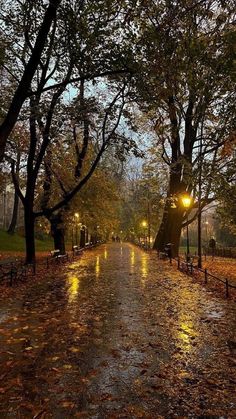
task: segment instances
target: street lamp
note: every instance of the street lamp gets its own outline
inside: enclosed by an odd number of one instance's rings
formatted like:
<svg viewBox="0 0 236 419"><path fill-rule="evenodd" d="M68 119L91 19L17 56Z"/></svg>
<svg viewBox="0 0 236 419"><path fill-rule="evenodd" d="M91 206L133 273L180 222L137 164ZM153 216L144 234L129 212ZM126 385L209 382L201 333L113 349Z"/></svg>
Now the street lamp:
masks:
<svg viewBox="0 0 236 419"><path fill-rule="evenodd" d="M208 244L208 227L209 223L206 219L205 223L206 233L206 241Z"/></svg>
<svg viewBox="0 0 236 419"><path fill-rule="evenodd" d="M74 215L75 217L76 231L76 246L78 246L78 223L79 213L76 212Z"/></svg>
<svg viewBox="0 0 236 419"><path fill-rule="evenodd" d="M146 247L147 243L147 241L146 238L147 240L146 235L146 229L148 225L147 221L145 220L143 220L141 224L144 229L144 243Z"/></svg>
<svg viewBox="0 0 236 419"><path fill-rule="evenodd" d="M181 196L182 205L186 211L187 217L187 263L189 260L190 250L189 241L189 237L188 220L188 210L190 207L192 203L192 197L189 195L187 194L185 194Z"/></svg>
<svg viewBox="0 0 236 419"><path fill-rule="evenodd" d="M87 241L86 238L86 226L84 224L80 223L80 247L83 248L85 247Z"/></svg>
<svg viewBox="0 0 236 419"><path fill-rule="evenodd" d="M72 251L74 247L74 229L73 220L71 224L72 238Z"/></svg>
<svg viewBox="0 0 236 419"><path fill-rule="evenodd" d="M99 231L100 227L98 224L96 227L96 235L95 239L96 243L99 242L99 238L100 236Z"/></svg>

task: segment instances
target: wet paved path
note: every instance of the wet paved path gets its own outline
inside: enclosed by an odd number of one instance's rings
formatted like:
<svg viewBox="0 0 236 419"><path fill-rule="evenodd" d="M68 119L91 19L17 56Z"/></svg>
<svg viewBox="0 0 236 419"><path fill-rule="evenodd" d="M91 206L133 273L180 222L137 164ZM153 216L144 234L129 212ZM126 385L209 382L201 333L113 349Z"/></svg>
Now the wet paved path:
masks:
<svg viewBox="0 0 236 419"><path fill-rule="evenodd" d="M23 297L6 307L6 302L2 302L0 308L0 418L123 418L171 418L177 417L200 418L236 418L236 341L235 332L236 304L219 298L208 292L201 286L164 262L157 261L156 256L147 254L128 244L108 244L87 253L66 268L60 276L49 278L38 284L33 283Z"/></svg>

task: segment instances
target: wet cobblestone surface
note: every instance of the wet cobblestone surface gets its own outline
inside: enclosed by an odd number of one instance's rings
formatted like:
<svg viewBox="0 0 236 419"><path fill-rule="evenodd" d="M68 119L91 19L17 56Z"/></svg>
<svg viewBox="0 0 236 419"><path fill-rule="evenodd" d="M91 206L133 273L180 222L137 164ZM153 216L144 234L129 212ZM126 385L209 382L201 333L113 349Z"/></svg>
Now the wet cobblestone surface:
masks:
<svg viewBox="0 0 236 419"><path fill-rule="evenodd" d="M39 283L33 283L13 302L0 301L0 418L124 418L236 418L236 303L218 297L190 278L180 273L166 262L158 261L154 254L148 254L131 245L114 243L105 245L88 252L69 265L63 267L61 273L55 277L53 273Z"/></svg>

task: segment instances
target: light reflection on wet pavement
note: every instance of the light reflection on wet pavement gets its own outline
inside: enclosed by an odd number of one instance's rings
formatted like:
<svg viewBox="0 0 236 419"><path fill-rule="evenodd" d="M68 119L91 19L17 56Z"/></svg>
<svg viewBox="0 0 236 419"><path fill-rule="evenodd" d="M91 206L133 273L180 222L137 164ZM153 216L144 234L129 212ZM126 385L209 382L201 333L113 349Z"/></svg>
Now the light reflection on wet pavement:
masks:
<svg viewBox="0 0 236 419"><path fill-rule="evenodd" d="M68 266L63 268L62 274L31 285L23 297L7 307L8 313L0 325L1 360L0 381L0 418L149 418L187 417L192 418L236 418L236 368L235 303L220 299L166 263L158 261L155 254L150 255L129 244L108 244L86 253Z"/></svg>

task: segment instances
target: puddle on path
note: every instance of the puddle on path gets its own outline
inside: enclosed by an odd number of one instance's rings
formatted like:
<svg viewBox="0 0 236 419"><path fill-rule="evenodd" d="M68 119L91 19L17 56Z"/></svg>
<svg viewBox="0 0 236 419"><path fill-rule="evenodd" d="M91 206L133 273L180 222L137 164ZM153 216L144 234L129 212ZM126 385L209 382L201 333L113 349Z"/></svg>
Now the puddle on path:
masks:
<svg viewBox="0 0 236 419"><path fill-rule="evenodd" d="M214 320L221 319L225 314L223 309L222 311L222 305L221 307L217 307L216 303L213 303L208 301L205 305L204 307L204 311L205 315L208 319L216 319Z"/></svg>

